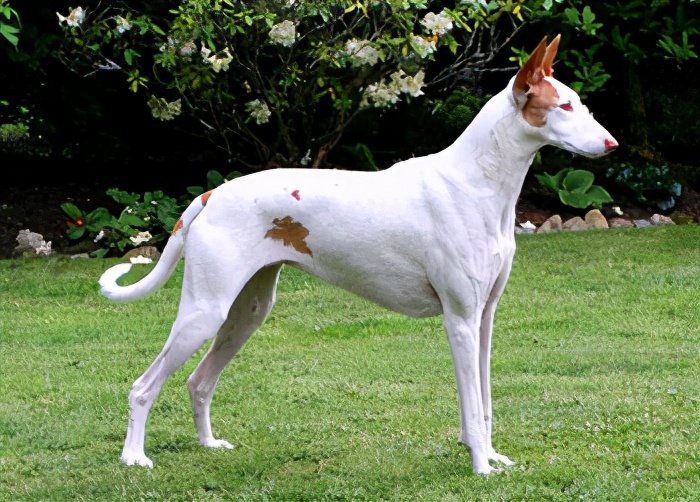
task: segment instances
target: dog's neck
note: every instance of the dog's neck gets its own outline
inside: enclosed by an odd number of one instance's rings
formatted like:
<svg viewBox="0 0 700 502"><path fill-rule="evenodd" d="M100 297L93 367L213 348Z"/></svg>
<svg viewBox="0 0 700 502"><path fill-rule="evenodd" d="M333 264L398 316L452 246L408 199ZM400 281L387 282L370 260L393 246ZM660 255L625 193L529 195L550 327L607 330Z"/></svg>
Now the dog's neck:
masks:
<svg viewBox="0 0 700 502"><path fill-rule="evenodd" d="M514 206L520 193L526 175L536 153L544 144L535 132L537 128L526 122L516 105L508 88L492 98L453 144L443 151L452 160L447 164L457 171L452 173L471 185L483 187L494 194L498 194L508 206Z"/></svg>

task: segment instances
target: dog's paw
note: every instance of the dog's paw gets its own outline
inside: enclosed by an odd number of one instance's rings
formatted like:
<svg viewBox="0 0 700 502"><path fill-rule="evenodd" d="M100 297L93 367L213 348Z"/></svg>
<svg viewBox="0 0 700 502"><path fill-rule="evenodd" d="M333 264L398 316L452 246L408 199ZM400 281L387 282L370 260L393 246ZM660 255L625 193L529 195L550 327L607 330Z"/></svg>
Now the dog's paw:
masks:
<svg viewBox="0 0 700 502"><path fill-rule="evenodd" d="M495 468L488 464L484 465L486 466L474 467L474 473L478 475L482 475L487 476L491 474L495 474L502 473L504 469L500 468Z"/></svg>
<svg viewBox="0 0 700 502"><path fill-rule="evenodd" d="M219 439L212 438L210 439L201 441L202 445L209 448L219 448L232 449L235 447L227 441Z"/></svg>
<svg viewBox="0 0 700 502"><path fill-rule="evenodd" d="M123 452L121 458L122 462L128 466L136 465L151 468L153 468L153 462L147 457L143 454L135 454L127 452Z"/></svg>
<svg viewBox="0 0 700 502"><path fill-rule="evenodd" d="M495 450L491 449L488 456L489 459L507 466L511 466L516 463L510 459L506 456L498 453Z"/></svg>

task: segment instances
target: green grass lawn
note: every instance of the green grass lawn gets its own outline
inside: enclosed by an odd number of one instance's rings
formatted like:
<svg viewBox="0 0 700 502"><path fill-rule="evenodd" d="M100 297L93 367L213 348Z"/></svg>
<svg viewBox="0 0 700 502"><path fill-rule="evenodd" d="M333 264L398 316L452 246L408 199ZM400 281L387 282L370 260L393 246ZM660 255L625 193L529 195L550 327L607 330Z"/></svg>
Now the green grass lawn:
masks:
<svg viewBox="0 0 700 502"><path fill-rule="evenodd" d="M130 386L160 351L176 312L182 269L159 291L141 302L114 305L98 294L97 277L116 260L31 259L0 262L0 500L504 500L699 500L700 492L700 225L519 236L515 266L497 315L492 358L495 448L518 463L500 474L484 477L473 475L469 451L458 445L459 419L454 374L441 318L413 320L384 310L290 268L283 269L277 305L270 318L223 372L212 408L214 434L235 444L234 450L205 450L197 441L185 382L201 353L167 381L150 414L145 449L155 468L125 467L119 459L126 429Z"/></svg>

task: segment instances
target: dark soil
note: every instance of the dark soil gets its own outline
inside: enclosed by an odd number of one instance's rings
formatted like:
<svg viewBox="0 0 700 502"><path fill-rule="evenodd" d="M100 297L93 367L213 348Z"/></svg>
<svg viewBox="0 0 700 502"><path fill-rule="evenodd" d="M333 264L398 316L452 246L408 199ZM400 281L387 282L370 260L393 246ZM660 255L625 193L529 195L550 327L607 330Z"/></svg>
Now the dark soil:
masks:
<svg viewBox="0 0 700 502"><path fill-rule="evenodd" d="M68 239L66 232L68 218L60 206L65 202L71 202L84 211L88 212L97 207L106 207L114 214L118 214L123 208L115 205L114 201L105 193L108 188L116 187L141 193L147 190L140 190L113 183L78 184L76 183L52 186L33 185L25 183L15 187L10 186L0 187L0 259L13 258L13 251L17 245L16 238L20 230L26 229L41 234L46 241L51 241L54 253L68 254L85 250ZM542 222L534 220L545 218L556 212L564 217L576 215L576 213L567 213L566 207L562 207L535 182L526 182L517 210L519 221L531 220L538 225ZM695 223L700 223L700 195L688 187L681 202L676 209ZM650 217L651 212L623 202L622 207L626 213L636 218ZM164 190L169 196L178 197L186 193L182 187L180 191Z"/></svg>

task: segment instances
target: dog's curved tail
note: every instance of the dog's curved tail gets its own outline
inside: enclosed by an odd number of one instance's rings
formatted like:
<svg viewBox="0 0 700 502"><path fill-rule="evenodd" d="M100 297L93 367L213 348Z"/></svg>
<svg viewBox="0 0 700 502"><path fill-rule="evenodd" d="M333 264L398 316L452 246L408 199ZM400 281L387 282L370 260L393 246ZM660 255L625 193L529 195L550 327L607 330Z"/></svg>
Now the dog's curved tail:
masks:
<svg viewBox="0 0 700 502"><path fill-rule="evenodd" d="M197 197L185 210L176 224L168 241L157 263L151 272L134 284L121 287L116 281L130 271L132 263L121 263L106 270L99 279L100 293L112 301L121 302L129 302L143 297L153 292L163 285L171 276L183 254L186 235L191 224L205 206L211 194L209 191Z"/></svg>

